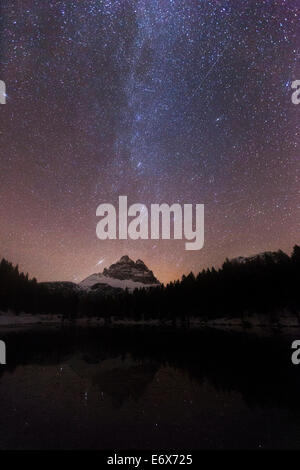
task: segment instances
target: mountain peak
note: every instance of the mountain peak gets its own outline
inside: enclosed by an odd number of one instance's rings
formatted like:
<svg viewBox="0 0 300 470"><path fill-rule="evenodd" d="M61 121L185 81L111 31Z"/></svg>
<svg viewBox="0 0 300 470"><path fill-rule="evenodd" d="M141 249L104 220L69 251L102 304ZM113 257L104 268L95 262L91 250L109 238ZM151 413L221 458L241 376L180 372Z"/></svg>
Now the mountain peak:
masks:
<svg viewBox="0 0 300 470"><path fill-rule="evenodd" d="M125 263L132 262L134 261L130 259L128 255L124 255L120 258L119 263Z"/></svg>
<svg viewBox="0 0 300 470"><path fill-rule="evenodd" d="M159 282L148 268L143 261L139 259L135 262L131 259L130 259L128 255L123 255L119 261L111 265L110 267L103 270L103 275L109 277L116 279L125 280L131 280L135 282L139 282L145 284L159 284Z"/></svg>
<svg viewBox="0 0 300 470"><path fill-rule="evenodd" d="M128 289L131 291L137 288L156 286L158 286L160 283L154 275L152 271L148 269L144 262L139 258L135 263L128 255L124 255L115 263L114 263L109 267L104 269L102 273L97 273L93 274L79 283L80 287L95 290L98 292L101 290L107 293L109 289L121 290Z"/></svg>
<svg viewBox="0 0 300 470"><path fill-rule="evenodd" d="M136 265L141 265L145 266L145 263L140 259L139 258L136 262Z"/></svg>
<svg viewBox="0 0 300 470"><path fill-rule="evenodd" d="M272 261L272 262L276 263L282 260L283 256L285 258L288 256L281 251L279 250L277 251L267 251L252 255L246 257L240 256L236 258L229 260L233 263L238 264L242 264L250 262L259 262L257 261L264 263Z"/></svg>

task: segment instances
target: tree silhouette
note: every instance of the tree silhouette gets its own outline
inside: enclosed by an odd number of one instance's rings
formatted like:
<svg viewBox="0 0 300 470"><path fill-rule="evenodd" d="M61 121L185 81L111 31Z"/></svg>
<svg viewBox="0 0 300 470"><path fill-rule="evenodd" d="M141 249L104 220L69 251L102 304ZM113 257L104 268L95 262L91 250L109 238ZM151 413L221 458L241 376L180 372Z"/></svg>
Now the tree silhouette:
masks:
<svg viewBox="0 0 300 470"><path fill-rule="evenodd" d="M56 287L47 284L37 283L36 279L29 279L28 274L19 273L19 268L3 258L0 263L0 311L10 310L16 313L25 312L35 314L41 313L59 314L68 319L97 316L109 321L113 317L119 319L131 318L137 321L156 319L163 321L170 320L174 323L178 321L187 325L192 317L205 321L216 318L239 318L243 320L245 316L267 314L273 322L285 312L290 312L298 318L300 303L299 283L300 261L300 247L296 245L290 257L280 250L274 253L265 253L261 256L225 261L219 270L214 268L203 270L195 276L192 272L187 275L183 275L181 280L150 288L136 289L131 293L127 290L107 295L100 294L96 289L89 291L82 291L70 283L56 283L63 284Z"/></svg>

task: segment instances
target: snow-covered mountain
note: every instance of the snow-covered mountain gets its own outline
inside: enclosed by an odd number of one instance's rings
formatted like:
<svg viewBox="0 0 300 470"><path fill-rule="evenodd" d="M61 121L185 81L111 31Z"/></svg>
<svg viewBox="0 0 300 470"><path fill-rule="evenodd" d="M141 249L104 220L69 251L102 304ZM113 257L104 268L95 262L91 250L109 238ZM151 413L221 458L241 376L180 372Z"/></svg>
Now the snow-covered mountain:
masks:
<svg viewBox="0 0 300 470"><path fill-rule="evenodd" d="M64 281L52 282L45 282L39 283L50 291L55 291L67 296L73 293L81 295L87 293L98 295L112 295L120 293L127 289L131 291L137 288L147 288L161 285L160 283L140 258L135 262L127 256L122 256L120 260L109 267L104 269L102 273L95 273L89 276L77 284L73 282Z"/></svg>
<svg viewBox="0 0 300 470"><path fill-rule="evenodd" d="M230 262L232 263L243 264L248 262L259 261L263 263L265 263L269 261L278 262L282 260L284 256L284 258L289 258L286 254L279 250L275 252L269 251L264 252L250 256L246 257L240 256L236 258L231 259Z"/></svg>
<svg viewBox="0 0 300 470"><path fill-rule="evenodd" d="M150 271L143 261L139 259L135 262L125 255L117 262L113 264L108 268L105 268L102 273L94 273L86 278L78 284L82 289L96 291L101 291L109 293L113 290L125 290L126 288L130 291L132 291L136 288L141 288L157 286L160 284L154 275L152 271Z"/></svg>
<svg viewBox="0 0 300 470"><path fill-rule="evenodd" d="M62 291L68 293L76 291L80 291L81 289L79 285L73 282L67 281L53 281L51 282L40 282L39 285L43 286L53 291Z"/></svg>

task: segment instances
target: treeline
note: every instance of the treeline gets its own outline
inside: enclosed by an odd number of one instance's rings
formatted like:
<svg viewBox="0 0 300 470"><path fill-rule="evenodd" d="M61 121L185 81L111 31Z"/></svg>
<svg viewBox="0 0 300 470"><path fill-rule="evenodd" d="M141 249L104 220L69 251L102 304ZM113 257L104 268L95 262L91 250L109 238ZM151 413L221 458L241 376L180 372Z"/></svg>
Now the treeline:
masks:
<svg viewBox="0 0 300 470"><path fill-rule="evenodd" d="M60 314L64 316L77 316L79 295L71 289L67 289L65 293L62 289L53 290L48 288L46 284L39 284L35 278L29 280L29 276L19 271L18 265L15 266L3 258L0 263L0 311L6 312L9 310L19 315L21 312L35 314L43 313L52 314Z"/></svg>
<svg viewBox="0 0 300 470"><path fill-rule="evenodd" d="M137 290L132 293L125 292L114 298L100 298L88 296L84 299L85 303L84 311L89 315L97 315L102 311L107 317L130 318L138 320L154 319L187 321L192 317L207 320L222 317L242 319L249 315L258 314L268 314L271 320L276 321L278 314L287 311L297 316L300 311L300 247L295 245L291 257L281 251L274 253L264 253L263 256L250 259L225 261L220 269L213 268L204 270L196 276L192 273L182 277L181 281L172 282L167 285L149 289Z"/></svg>
<svg viewBox="0 0 300 470"><path fill-rule="evenodd" d="M213 268L204 270L196 276L192 273L175 282L149 289L136 290L132 293L125 291L114 296L107 296L94 292L85 292L75 289L71 283L62 283L61 288L54 289L44 284L37 283L35 279L31 280L10 263L3 259L0 264L0 310L5 311L9 309L17 312L59 314L67 318L76 318L86 316L96 316L104 318L109 321L112 317L120 319L131 318L137 320L159 319L163 321L179 319L186 322L192 317L205 320L221 317L231 318L236 317L243 319L246 315L259 314L268 314L275 321L278 313L287 311L298 316L300 305L300 247L295 245L291 257L281 251L274 253L265 253L261 256L239 260L226 260L218 271Z"/></svg>

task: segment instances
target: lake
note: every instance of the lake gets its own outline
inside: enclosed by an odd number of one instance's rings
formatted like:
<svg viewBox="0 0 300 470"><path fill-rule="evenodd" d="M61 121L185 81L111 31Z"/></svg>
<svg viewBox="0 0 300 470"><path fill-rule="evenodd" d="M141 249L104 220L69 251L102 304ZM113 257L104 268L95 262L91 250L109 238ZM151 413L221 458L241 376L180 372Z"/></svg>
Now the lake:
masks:
<svg viewBox="0 0 300 470"><path fill-rule="evenodd" d="M300 332L286 328L265 334L262 329L237 332L203 328L184 328L149 326L115 326L81 327L73 326L38 327L15 330L7 328L1 331L0 338L7 343L7 365L0 365L0 449L187 449L300 449L300 367L291 363L291 344L294 339L300 339Z"/></svg>

